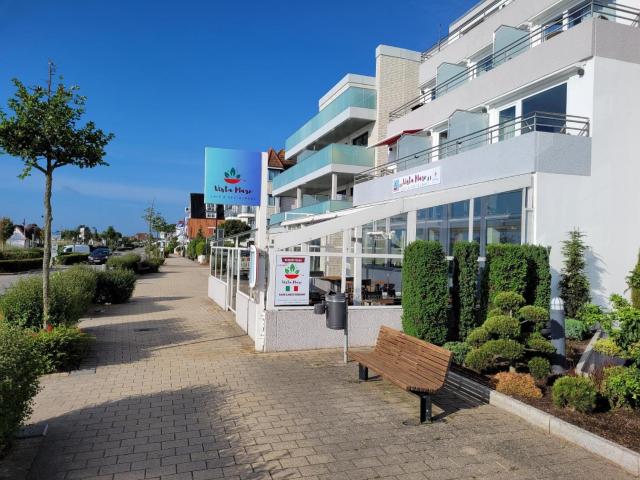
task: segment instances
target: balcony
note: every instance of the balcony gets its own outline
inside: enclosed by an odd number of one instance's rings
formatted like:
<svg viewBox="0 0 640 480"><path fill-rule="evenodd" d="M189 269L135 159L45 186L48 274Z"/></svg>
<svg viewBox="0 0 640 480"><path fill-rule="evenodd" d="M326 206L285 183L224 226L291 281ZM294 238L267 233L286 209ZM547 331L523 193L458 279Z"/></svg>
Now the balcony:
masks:
<svg viewBox="0 0 640 480"><path fill-rule="evenodd" d="M295 220L314 215L333 212L346 209L352 207L352 200L325 200L285 212L282 212L271 215L270 220L270 225L275 225L287 220Z"/></svg>
<svg viewBox="0 0 640 480"><path fill-rule="evenodd" d="M520 117L407 156L399 160L370 170L356 177L353 202L356 206L469 185L538 172L574 175L590 175L591 141L589 137L590 124L588 118L537 112L525 118Z"/></svg>
<svg viewBox="0 0 640 480"><path fill-rule="evenodd" d="M338 141L352 132L375 120L376 98L376 90L357 87L349 87L294 133L286 139L285 145L287 158L293 157L312 144L319 141L326 144Z"/></svg>
<svg viewBox="0 0 640 480"><path fill-rule="evenodd" d="M640 10L626 6L590 1L568 10L566 16L529 31L520 30L515 28L502 26L495 32L496 40L500 31L509 30L504 37L513 37L514 41L505 45L505 42L495 42L493 54L466 68L458 68L455 74L447 75L444 81L438 81L436 86L389 113L390 121L396 120L442 97L448 93L464 84L477 78L513 59L530 49L537 47L564 32L572 29L592 18L596 18L626 25L637 27L640 16ZM452 69L458 65L444 63L440 66Z"/></svg>
<svg viewBox="0 0 640 480"><path fill-rule="evenodd" d="M344 144L332 144L305 158L273 179L272 188L273 195L281 195L294 190L299 186L303 185L316 191L329 190L331 186L331 173L338 174L338 184L351 183L354 175L370 168L374 165L374 150L361 146L356 146Z"/></svg>

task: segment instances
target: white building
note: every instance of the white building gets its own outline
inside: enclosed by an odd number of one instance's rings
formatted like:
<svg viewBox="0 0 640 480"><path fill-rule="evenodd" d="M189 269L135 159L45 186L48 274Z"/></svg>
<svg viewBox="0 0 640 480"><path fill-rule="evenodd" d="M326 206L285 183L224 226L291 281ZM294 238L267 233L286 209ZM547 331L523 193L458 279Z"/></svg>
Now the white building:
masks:
<svg viewBox="0 0 640 480"><path fill-rule="evenodd" d="M238 322L260 341L261 349L270 350L340 346L341 334L325 329L323 317L313 315L311 306L287 307L276 305L273 282L277 257L294 251L311 257L311 299L332 288L347 292L351 301L349 330L355 346L373 344L379 325L400 326L401 264L405 244L417 239L438 240L449 254L455 241L479 241L482 255L489 243L529 243L550 246L554 295L562 266L561 245L572 228L584 231L589 249L587 263L594 301L604 305L611 293L624 293L626 276L636 262L640 241L640 223L635 209L640 203L640 163L637 158L635 136L640 129L640 0L626 0L627 7L614 2L539 0L485 0L450 25L450 34L423 54L382 46L376 52L376 78L348 75L320 100L320 113L287 140L287 155L299 161L280 182L274 182L274 195L295 197L296 207L268 232L269 269L265 312L252 311L250 291L237 311ZM353 149L352 139L367 131L369 149L357 150L372 166L334 160L339 149ZM306 208L305 195L328 195L326 202L339 201L342 195L352 208ZM351 95L371 102L351 105ZM347 175L356 176L351 186Z"/></svg>

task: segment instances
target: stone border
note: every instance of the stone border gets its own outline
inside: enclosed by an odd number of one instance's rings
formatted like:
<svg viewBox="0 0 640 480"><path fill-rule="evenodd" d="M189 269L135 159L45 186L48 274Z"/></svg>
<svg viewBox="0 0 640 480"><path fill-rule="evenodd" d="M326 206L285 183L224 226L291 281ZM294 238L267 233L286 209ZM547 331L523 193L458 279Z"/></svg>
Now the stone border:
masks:
<svg viewBox="0 0 640 480"><path fill-rule="evenodd" d="M554 416L506 395L491 389L468 378L450 371L446 386L457 394L463 397L471 396L493 405L519 417L550 434L554 435L579 446L614 463L633 475L640 477L640 454L620 445L560 419Z"/></svg>

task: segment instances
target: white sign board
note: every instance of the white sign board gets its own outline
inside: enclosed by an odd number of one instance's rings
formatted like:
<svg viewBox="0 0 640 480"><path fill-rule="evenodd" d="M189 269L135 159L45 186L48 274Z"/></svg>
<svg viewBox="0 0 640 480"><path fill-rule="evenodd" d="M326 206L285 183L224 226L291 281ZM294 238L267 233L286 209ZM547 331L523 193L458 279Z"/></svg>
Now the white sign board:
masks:
<svg viewBox="0 0 640 480"><path fill-rule="evenodd" d="M276 259L275 298L275 305L309 305L310 264L310 260L308 256L292 254L293 255L277 255Z"/></svg>
<svg viewBox="0 0 640 480"><path fill-rule="evenodd" d="M440 184L441 182L441 177L440 166L429 169L401 176L393 179L393 193L399 193L428 186Z"/></svg>

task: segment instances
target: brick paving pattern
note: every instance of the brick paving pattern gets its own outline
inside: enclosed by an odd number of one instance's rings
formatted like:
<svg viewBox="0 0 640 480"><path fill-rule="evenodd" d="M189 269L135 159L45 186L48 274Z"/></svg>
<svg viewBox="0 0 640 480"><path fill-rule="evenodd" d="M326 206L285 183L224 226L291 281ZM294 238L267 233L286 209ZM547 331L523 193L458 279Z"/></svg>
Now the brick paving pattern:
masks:
<svg viewBox="0 0 640 480"><path fill-rule="evenodd" d="M81 325L98 338L86 369L71 375L50 375L44 381L44 389L38 397L32 421L48 421L50 429L30 473L30 479L89 479L112 480L145 479L177 480L238 479L309 479L356 480L372 478L401 479L631 479L619 468L575 446L544 434L519 419L490 406L468 404L447 393L434 397L434 412L440 419L431 425L416 425L418 398L380 380L359 385L356 365L342 365L340 351L254 354L251 341L235 325L231 315L218 309L206 296L207 270L181 258L171 258L161 273L140 278L132 303L108 307Z"/></svg>

